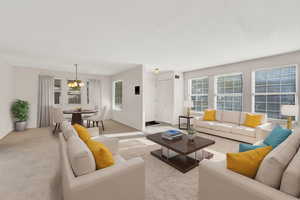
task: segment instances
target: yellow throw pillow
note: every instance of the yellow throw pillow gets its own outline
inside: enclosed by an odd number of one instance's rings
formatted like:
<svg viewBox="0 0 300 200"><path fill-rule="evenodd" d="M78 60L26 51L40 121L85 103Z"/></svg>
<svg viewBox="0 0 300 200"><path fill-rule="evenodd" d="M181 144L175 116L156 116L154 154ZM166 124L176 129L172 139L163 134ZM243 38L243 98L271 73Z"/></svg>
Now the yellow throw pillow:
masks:
<svg viewBox="0 0 300 200"><path fill-rule="evenodd" d="M239 153L227 153L227 168L237 173L241 174L250 178L254 178L261 163L265 156L272 150L272 146L265 146L267 147L257 148L257 149Z"/></svg>
<svg viewBox="0 0 300 200"><path fill-rule="evenodd" d="M81 139L83 141L86 143L87 141L91 139L91 136L87 128L84 127L78 124L74 124L73 126L75 129L78 135Z"/></svg>
<svg viewBox="0 0 300 200"><path fill-rule="evenodd" d="M205 109L204 114L203 120L208 121L215 121L216 119L216 110L206 110Z"/></svg>
<svg viewBox="0 0 300 200"><path fill-rule="evenodd" d="M112 154L107 147L103 144L97 141L91 140L90 139L87 143L87 145L91 151L95 159L96 165L96 169L102 169L110 166L114 164L114 159Z"/></svg>
<svg viewBox="0 0 300 200"><path fill-rule="evenodd" d="M262 115L252 114L250 114L246 113L246 117L244 125L250 127L255 128L260 125L261 125L262 117Z"/></svg>

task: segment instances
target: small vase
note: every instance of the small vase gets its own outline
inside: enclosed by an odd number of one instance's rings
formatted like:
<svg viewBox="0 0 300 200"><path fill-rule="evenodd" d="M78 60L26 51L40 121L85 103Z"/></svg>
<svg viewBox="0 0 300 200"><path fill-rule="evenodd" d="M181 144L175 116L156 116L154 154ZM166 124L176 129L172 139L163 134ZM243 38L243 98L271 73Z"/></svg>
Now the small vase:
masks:
<svg viewBox="0 0 300 200"><path fill-rule="evenodd" d="M194 141L194 134L188 134L188 140L190 141Z"/></svg>

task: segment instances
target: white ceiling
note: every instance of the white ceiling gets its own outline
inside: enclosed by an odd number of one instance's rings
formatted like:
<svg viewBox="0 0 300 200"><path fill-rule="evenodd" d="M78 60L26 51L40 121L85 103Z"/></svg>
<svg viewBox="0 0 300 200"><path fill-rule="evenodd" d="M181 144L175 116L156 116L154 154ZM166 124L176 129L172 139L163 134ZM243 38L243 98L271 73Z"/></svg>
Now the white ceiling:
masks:
<svg viewBox="0 0 300 200"><path fill-rule="evenodd" d="M132 67L131 63L138 63L146 65L150 69L158 67L162 70L170 70L187 71L193 69L283 53L300 49L300 0L294 0L177 0L60 0L8 0L0 0L0 56L12 65L22 66L41 67L62 70L73 70L72 63L79 63L81 72L88 73L112 74Z"/></svg>

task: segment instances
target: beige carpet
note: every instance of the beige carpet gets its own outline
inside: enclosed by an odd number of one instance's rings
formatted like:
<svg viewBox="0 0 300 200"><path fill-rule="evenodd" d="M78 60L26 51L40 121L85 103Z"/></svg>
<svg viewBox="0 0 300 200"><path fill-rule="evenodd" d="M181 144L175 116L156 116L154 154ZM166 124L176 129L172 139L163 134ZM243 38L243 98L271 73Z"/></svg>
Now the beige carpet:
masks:
<svg viewBox="0 0 300 200"><path fill-rule="evenodd" d="M12 133L0 141L0 193L1 199L16 200L61 200L59 169L59 148L57 136L53 136L47 127L42 129L31 129L25 132L16 133ZM120 141L121 154L126 158L142 156L146 163L146 200L195 200L197 192L198 170L196 168L185 174L181 173L150 155L151 150L158 148L157 145L142 137L136 137L138 138L124 139ZM237 148L237 143L224 139L211 136L203 135L205 137L216 139L216 143L207 150L215 154L213 160L223 158L222 152L226 152L231 151Z"/></svg>

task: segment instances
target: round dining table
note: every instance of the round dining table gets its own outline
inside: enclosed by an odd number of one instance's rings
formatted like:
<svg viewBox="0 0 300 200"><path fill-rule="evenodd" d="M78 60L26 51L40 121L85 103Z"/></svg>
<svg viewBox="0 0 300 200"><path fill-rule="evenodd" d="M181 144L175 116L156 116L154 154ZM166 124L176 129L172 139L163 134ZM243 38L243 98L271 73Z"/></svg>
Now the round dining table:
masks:
<svg viewBox="0 0 300 200"><path fill-rule="evenodd" d="M98 112L95 110L88 110L84 109L82 110L64 110L63 113L66 114L72 114L72 122L71 120L72 125L74 124L78 124L83 125L82 114L93 114Z"/></svg>

